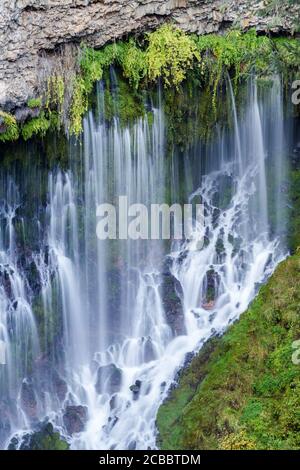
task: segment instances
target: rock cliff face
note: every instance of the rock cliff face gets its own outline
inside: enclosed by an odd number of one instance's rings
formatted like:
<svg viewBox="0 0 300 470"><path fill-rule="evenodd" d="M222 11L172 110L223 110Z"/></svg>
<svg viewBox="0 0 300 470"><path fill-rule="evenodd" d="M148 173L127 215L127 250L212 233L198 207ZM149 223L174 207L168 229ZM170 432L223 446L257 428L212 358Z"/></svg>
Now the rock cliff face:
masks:
<svg viewBox="0 0 300 470"><path fill-rule="evenodd" d="M43 84L57 63L70 68L70 74L75 65L74 49L83 41L92 46L99 47L124 35L153 28L169 19L186 31L202 34L212 32L221 31L233 25L239 26L245 29L254 26L261 31L293 33L294 21L299 11L299 6L281 6L279 15L273 12L262 14L267 1L239 0L1 0L0 11L0 107L5 110L14 112L25 104L29 98L37 95Z"/></svg>

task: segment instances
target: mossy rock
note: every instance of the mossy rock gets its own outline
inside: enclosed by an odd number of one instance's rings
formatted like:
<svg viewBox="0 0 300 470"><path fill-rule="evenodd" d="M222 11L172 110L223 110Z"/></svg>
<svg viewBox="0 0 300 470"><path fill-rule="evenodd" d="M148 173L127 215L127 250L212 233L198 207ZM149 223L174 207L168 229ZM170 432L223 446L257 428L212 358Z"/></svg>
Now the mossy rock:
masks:
<svg viewBox="0 0 300 470"><path fill-rule="evenodd" d="M160 447L167 450L176 449L300 449L300 381L299 366L292 361L294 341L299 340L300 322L300 255L296 254L280 264L268 283L262 287L259 294L247 311L221 338L211 340L193 360L190 367L183 371L177 388L171 392L169 397L159 410L157 420Z"/></svg>
<svg viewBox="0 0 300 470"><path fill-rule="evenodd" d="M57 450L61 451L69 449L69 444L61 437L59 433L55 432L52 423L44 423L38 431L31 433L26 434L22 439L21 444L16 437L12 438L7 450Z"/></svg>

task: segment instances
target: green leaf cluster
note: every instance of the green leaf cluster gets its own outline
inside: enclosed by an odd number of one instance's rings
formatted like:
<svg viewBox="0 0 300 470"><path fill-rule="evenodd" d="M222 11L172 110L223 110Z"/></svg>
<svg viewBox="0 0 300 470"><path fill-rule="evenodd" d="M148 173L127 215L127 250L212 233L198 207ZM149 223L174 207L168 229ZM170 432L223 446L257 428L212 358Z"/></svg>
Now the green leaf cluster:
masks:
<svg viewBox="0 0 300 470"><path fill-rule="evenodd" d="M51 121L45 117L45 115L43 111L39 116L30 120L23 125L21 129L22 135L22 136L25 141L33 137L34 135L45 136L51 125Z"/></svg>
<svg viewBox="0 0 300 470"><path fill-rule="evenodd" d="M181 30L170 25L166 24L154 32L147 34L148 44L146 55L147 73L149 80L154 81L161 77L165 85L178 87L186 77L188 70L192 68L195 60L200 60L199 52L195 42L192 37L186 34Z"/></svg>
<svg viewBox="0 0 300 470"><path fill-rule="evenodd" d="M2 122L1 126L3 127L4 131L0 133L0 142L14 141L18 139L19 135L19 129L15 117L8 113L4 112L0 110L0 123Z"/></svg>

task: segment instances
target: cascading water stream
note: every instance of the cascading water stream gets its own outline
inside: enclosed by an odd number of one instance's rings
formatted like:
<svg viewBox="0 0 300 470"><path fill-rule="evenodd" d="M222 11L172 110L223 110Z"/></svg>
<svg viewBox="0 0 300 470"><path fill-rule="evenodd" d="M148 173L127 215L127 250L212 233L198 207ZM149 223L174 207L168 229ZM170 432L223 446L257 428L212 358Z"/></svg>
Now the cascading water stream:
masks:
<svg viewBox="0 0 300 470"><path fill-rule="evenodd" d="M59 372L66 385L66 391L60 401L48 392L42 396L36 388L39 420L47 415L75 449L144 449L156 447L156 414L188 352L199 349L210 336L221 332L244 312L257 291L257 285L265 281L287 252L279 219L270 227L270 203L274 203L273 212L284 205L276 192L284 180L284 124L282 97L276 91L278 79L274 81L273 88L260 98L254 78L249 84L247 106L243 116L239 116L230 81L228 87L234 126L233 132L221 128L212 143L194 142L192 151L182 163L176 153L166 156L166 126L163 107L160 100L151 121L146 117L129 127L121 127L117 114L110 126L103 118L105 96L103 84L99 83L97 91L98 113L89 112L85 119L83 139L79 160L73 159L67 172L57 169L49 173L45 245L49 254L48 264L40 253L34 256L43 287L41 293L44 312L59 311L62 321L61 351L51 351L52 368L59 366ZM127 196L128 206L139 203L146 205L178 202L182 185L185 189L185 202L201 201L204 206L205 224L203 248L198 243L203 230L196 227L192 237L182 243L159 240L98 240L96 234L98 204L118 204L119 196ZM7 313L16 297L23 299L23 323L15 329L23 335L25 330L29 341L36 340L32 349L38 355L37 334L29 298L13 257L13 235L0 236L0 269L9 264L16 287L12 300L2 288L0 292L0 335L11 345ZM84 407L85 422L83 427L71 429L66 423L66 409ZM11 217L4 206L1 213L3 232L12 231ZM268 182L269 165L276 170L276 187L270 189ZM206 169L200 169L200 146L206 158ZM30 428L32 423L18 420L19 428ZM9 203L10 211L16 211L17 199ZM70 153L76 148L70 144Z"/></svg>
<svg viewBox="0 0 300 470"><path fill-rule="evenodd" d="M38 357L39 351L38 336L33 313L30 304L30 290L23 275L18 262L15 232L15 221L17 220L22 227L23 221L18 219L18 209L21 204L20 196L14 183L10 178L7 182L1 181L1 185L5 192L5 199L1 199L0 206L0 322L1 357L0 376L0 391L2 402L9 402L14 396L22 380L26 375L30 362ZM28 419L22 409L22 401L19 393L13 406L12 427L24 426L28 425ZM3 437L0 428L0 444Z"/></svg>
<svg viewBox="0 0 300 470"><path fill-rule="evenodd" d="M236 159L231 162L231 155L226 155L224 166L199 180L202 186L192 195L201 197L206 209L206 245L202 251L194 251L194 242L188 242L170 255L171 267L169 275L180 281L186 334L175 337L168 323L161 293L163 281L158 260L163 257L164 249L162 242L158 242L128 241L120 241L115 259L119 286L117 309L107 302L109 289L114 287L107 282L110 261L105 251L104 242L98 241L97 258L97 284L101 292L100 303L96 309L100 323L96 329L99 333L99 343L95 344L94 355L97 365L93 370L87 367L77 376L84 391L77 402L87 404L90 417L84 432L74 437L73 448L140 448L155 447L155 420L156 412L187 352L195 350L214 333L222 331L244 311L255 294L256 285L264 280L281 257L277 239L271 240L268 235L268 210L264 139L256 85L253 80L249 88L249 105L244 122L237 124L237 111L232 100L236 123L235 136ZM139 202L146 204L164 201L163 185L159 184L166 170L161 153L163 148L164 122L161 109L154 111L154 122L151 130L146 120L140 120L130 133L129 129L120 130L117 119L109 131L90 114L85 122L85 167L87 176L84 193L89 202L85 220L95 212L98 204L109 201L118 196L127 194L129 203ZM232 180L233 195L230 204L221 212L212 202L218 189L219 179L225 176ZM117 314L118 332L110 332L112 316ZM211 291L212 278L215 292L211 298L207 299L208 285ZM150 261L155 251L155 263ZM89 278L85 290L89 292Z"/></svg>

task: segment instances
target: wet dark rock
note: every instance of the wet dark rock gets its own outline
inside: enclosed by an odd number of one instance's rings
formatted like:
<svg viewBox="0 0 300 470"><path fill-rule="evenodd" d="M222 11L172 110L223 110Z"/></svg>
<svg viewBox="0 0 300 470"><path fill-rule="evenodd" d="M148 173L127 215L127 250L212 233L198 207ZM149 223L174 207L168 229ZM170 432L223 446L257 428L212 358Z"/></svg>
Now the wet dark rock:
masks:
<svg viewBox="0 0 300 470"><path fill-rule="evenodd" d="M34 108L30 108L27 106L23 106L25 107L18 108L15 112L15 116L18 122L24 123L27 119L31 119L39 116L40 112L40 110L38 107Z"/></svg>
<svg viewBox="0 0 300 470"><path fill-rule="evenodd" d="M130 386L130 390L132 391L133 395L133 397L135 400L138 399L140 392L142 384L143 383L139 380L136 380L134 384Z"/></svg>
<svg viewBox="0 0 300 470"><path fill-rule="evenodd" d="M14 437L12 438L8 447L8 450L69 450L69 444L61 437L59 433L54 431L53 425L50 423L43 423L38 426L37 431L27 434L21 438Z"/></svg>
<svg viewBox="0 0 300 470"><path fill-rule="evenodd" d="M182 251L176 260L176 262L177 264L182 265L183 263L186 259L189 253L189 251L187 250L183 251Z"/></svg>
<svg viewBox="0 0 300 470"><path fill-rule="evenodd" d="M68 387L67 384L64 379L62 379L60 375L55 371L53 373L53 386L55 391L58 398L61 402L65 400L68 391Z"/></svg>
<svg viewBox="0 0 300 470"><path fill-rule="evenodd" d="M163 262L162 267L162 274L166 274L167 275L169 274L173 264L173 260L170 256L166 256Z"/></svg>
<svg viewBox="0 0 300 470"><path fill-rule="evenodd" d="M63 416L63 421L67 431L69 435L73 435L75 433L79 433L83 431L85 427L87 420L88 411L87 407L79 405L80 406L67 406L65 412Z"/></svg>
<svg viewBox="0 0 300 470"><path fill-rule="evenodd" d="M298 142L295 147L294 152L295 153L296 153L300 154L300 142Z"/></svg>
<svg viewBox="0 0 300 470"><path fill-rule="evenodd" d="M8 450L18 450L19 445L19 441L18 438L14 437L13 437L10 442L8 446Z"/></svg>
<svg viewBox="0 0 300 470"><path fill-rule="evenodd" d="M11 429L10 416L8 408L4 403L0 403L0 446L1 448L1 443L3 443L9 434Z"/></svg>
<svg viewBox="0 0 300 470"><path fill-rule="evenodd" d="M212 217L212 221L214 228L217 226L221 211L219 210L221 209L215 208L213 211Z"/></svg>
<svg viewBox="0 0 300 470"><path fill-rule="evenodd" d="M10 276L14 275L13 274L13 270L7 265L0 265L0 283L3 287L7 297L12 300L12 288Z"/></svg>
<svg viewBox="0 0 300 470"><path fill-rule="evenodd" d="M162 391L166 388L166 384L167 385L165 381L161 383L160 386L160 387Z"/></svg>
<svg viewBox="0 0 300 470"><path fill-rule="evenodd" d="M217 243L216 241L216 245L215 247L217 255L220 256L224 254L225 252L225 248L224 243L222 239L223 238L218 238Z"/></svg>
<svg viewBox="0 0 300 470"><path fill-rule="evenodd" d="M209 321L211 324L216 317L217 313L218 312L213 312L213 313L209 315Z"/></svg>
<svg viewBox="0 0 300 470"><path fill-rule="evenodd" d="M231 234L229 234L228 237L228 242L233 246L232 257L236 256L239 252L241 248L242 242L242 238L240 237L235 237Z"/></svg>
<svg viewBox="0 0 300 470"><path fill-rule="evenodd" d="M27 265L25 269L26 276L31 289L33 293L38 294L40 291L42 286L41 284L41 280L40 275L37 268L36 264L32 259Z"/></svg>
<svg viewBox="0 0 300 470"><path fill-rule="evenodd" d="M114 410L116 408L117 404L117 395L113 395L110 400L109 403L111 411L112 410Z"/></svg>
<svg viewBox="0 0 300 470"><path fill-rule="evenodd" d="M21 399L22 407L26 414L31 420L36 418L37 416L37 401L35 392L33 384L30 380L24 380L22 384L21 391Z"/></svg>
<svg viewBox="0 0 300 470"><path fill-rule="evenodd" d="M192 352L190 352L186 354L185 357L184 363L184 367L186 367L190 364L193 359L195 354Z"/></svg>
<svg viewBox="0 0 300 470"><path fill-rule="evenodd" d="M145 338L143 338L143 342L144 356L143 358L145 362L149 362L154 360L156 357L155 350L152 341L153 340L149 337Z"/></svg>
<svg viewBox="0 0 300 470"><path fill-rule="evenodd" d="M168 324L172 330L174 336L183 335L187 332L186 331L184 321L184 314L182 302L183 294L182 288L180 282L172 275L170 271L166 271L162 273L162 282L160 286L160 290L162 301L163 307L165 312L166 318Z"/></svg>
<svg viewBox="0 0 300 470"><path fill-rule="evenodd" d="M226 209L229 205L232 199L233 180L232 175L224 174L219 176L217 184L218 186L218 191L215 192L212 199L212 203L215 207L216 206L222 210Z"/></svg>
<svg viewBox="0 0 300 470"><path fill-rule="evenodd" d="M116 416L110 416L106 424L102 426L102 430L106 433L108 434L110 433L112 429L116 424L119 420L120 419Z"/></svg>
<svg viewBox="0 0 300 470"><path fill-rule="evenodd" d="M170 386L168 390L168 396L172 391L172 390L176 389L179 383L181 377L184 373L185 370L189 367L193 360L195 356L195 353L193 352L187 352L185 356L184 361L181 367L176 373L173 381Z"/></svg>
<svg viewBox="0 0 300 470"><path fill-rule="evenodd" d="M204 281L204 287L206 294L206 300L205 298L206 303L210 303L215 301L217 297L218 293L218 290L220 282L220 275L212 268L207 271Z"/></svg>
<svg viewBox="0 0 300 470"><path fill-rule="evenodd" d="M204 235L203 240L203 249L204 249L208 247L210 243L210 240L208 236L206 235Z"/></svg>
<svg viewBox="0 0 300 470"><path fill-rule="evenodd" d="M110 429L112 429L119 420L120 419L116 416L110 416L108 419L108 421Z"/></svg>
<svg viewBox="0 0 300 470"><path fill-rule="evenodd" d="M111 393L115 393L119 392L121 386L122 378L122 371L117 367L113 363L108 365L99 367L97 374L97 379L95 387L98 393L101 394L105 390Z"/></svg>
<svg viewBox="0 0 300 470"><path fill-rule="evenodd" d="M135 441L131 441L128 446L128 450L136 450L136 443Z"/></svg>

